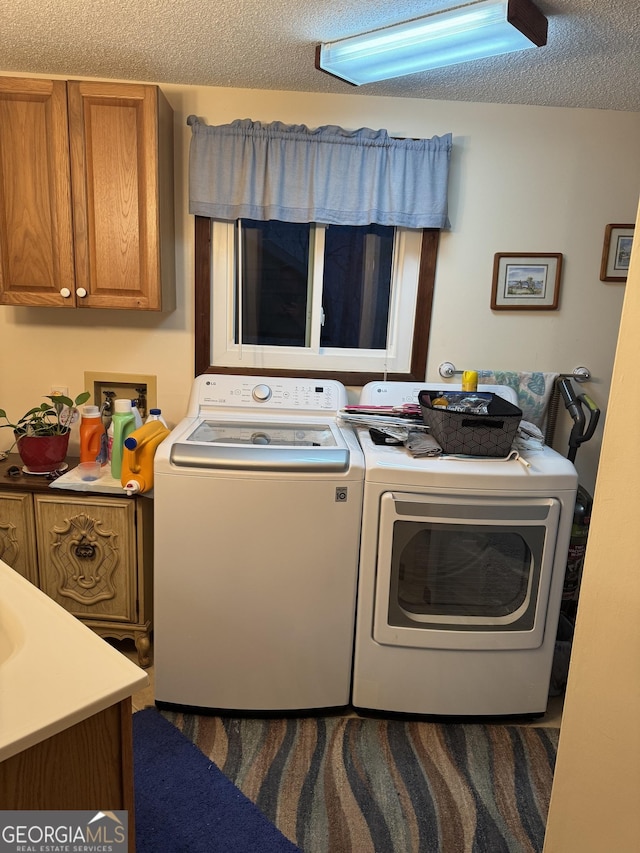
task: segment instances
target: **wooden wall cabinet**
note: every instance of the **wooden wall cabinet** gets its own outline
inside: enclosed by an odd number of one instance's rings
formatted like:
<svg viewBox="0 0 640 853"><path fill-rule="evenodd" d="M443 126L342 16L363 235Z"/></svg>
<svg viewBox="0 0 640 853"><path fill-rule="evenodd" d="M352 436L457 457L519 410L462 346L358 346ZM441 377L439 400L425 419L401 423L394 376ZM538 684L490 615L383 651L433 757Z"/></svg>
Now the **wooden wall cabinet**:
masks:
<svg viewBox="0 0 640 853"><path fill-rule="evenodd" d="M52 490L39 478L32 477L26 488L12 488L0 472L0 558L36 585L60 605L102 636L135 641L140 667L150 665L150 634L152 622L153 500L145 497L122 497ZM28 475L19 478L24 482Z"/></svg>
<svg viewBox="0 0 640 853"><path fill-rule="evenodd" d="M157 86L147 85L0 77L0 305L172 310L175 305L174 214L173 193L173 114L170 106Z"/></svg>

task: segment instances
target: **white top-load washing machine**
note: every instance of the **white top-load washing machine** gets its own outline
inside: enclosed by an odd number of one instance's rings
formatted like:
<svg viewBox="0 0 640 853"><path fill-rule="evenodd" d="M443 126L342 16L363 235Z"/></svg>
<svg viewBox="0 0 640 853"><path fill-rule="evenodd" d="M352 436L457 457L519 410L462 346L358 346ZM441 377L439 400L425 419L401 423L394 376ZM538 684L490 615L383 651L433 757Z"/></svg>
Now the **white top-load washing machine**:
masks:
<svg viewBox="0 0 640 853"><path fill-rule="evenodd" d="M336 414L346 403L346 391L339 381L207 374L195 378L186 416L158 448L155 458L155 581L154 648L156 703L197 708L260 711L308 709L343 706L349 703L363 484L363 455L352 429L339 427Z"/></svg>
<svg viewBox="0 0 640 853"><path fill-rule="evenodd" d="M405 447L375 444L367 428L356 429L366 463L354 668L353 703L358 708L435 715L509 715L545 713L577 483L577 474L571 462L548 447L521 452L521 458L498 459L463 456L413 457ZM375 382L364 387L359 403L366 406L416 403L420 389L456 389L451 384ZM512 389L484 386L477 389L496 392L514 402Z"/></svg>

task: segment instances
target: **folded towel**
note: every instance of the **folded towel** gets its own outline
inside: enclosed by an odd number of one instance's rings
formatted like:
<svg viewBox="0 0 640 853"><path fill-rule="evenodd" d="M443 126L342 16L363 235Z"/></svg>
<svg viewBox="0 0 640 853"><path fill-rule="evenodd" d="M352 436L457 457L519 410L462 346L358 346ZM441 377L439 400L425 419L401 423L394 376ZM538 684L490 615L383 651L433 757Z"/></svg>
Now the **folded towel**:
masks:
<svg viewBox="0 0 640 853"><path fill-rule="evenodd" d="M513 444L513 448L522 451L541 451L544 447L544 436L541 430L533 423L522 420L519 425Z"/></svg>
<svg viewBox="0 0 640 853"><path fill-rule="evenodd" d="M434 456L438 456L442 454L442 449L433 436L421 431L413 430L409 430L408 436L405 445L413 457Z"/></svg>
<svg viewBox="0 0 640 853"><path fill-rule="evenodd" d="M559 376L559 373L499 371L481 371L480 376L481 383L507 385L516 391L518 398L518 406L523 412L523 419L543 429L545 425L549 400L552 394L555 383Z"/></svg>

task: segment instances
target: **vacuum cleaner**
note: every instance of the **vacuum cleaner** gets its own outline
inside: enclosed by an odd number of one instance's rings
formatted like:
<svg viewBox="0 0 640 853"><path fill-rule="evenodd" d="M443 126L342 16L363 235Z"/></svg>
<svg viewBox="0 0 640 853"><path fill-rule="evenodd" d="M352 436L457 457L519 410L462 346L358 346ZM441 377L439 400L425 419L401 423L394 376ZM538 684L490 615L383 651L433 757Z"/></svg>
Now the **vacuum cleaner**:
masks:
<svg viewBox="0 0 640 853"><path fill-rule="evenodd" d="M561 606L558 623L550 685L549 696L562 695L566 690L577 607L590 522L593 499L589 492L579 483L577 491L572 528L565 573ZM601 413L592 399L585 394L576 395L570 380L563 377L558 380L553 396L553 406L550 406L551 429L555 429L555 419L560 396L573 421L573 425L569 439L568 459L574 462L579 447L593 436ZM588 411L588 420L585 414L585 407Z"/></svg>
<svg viewBox="0 0 640 853"><path fill-rule="evenodd" d="M593 502L593 496L579 483L577 494L562 596L561 612L573 624L575 620ZM569 379L564 377L557 380L559 391L565 406L574 423L569 438L569 449L567 458L574 463L579 447L592 437L599 421L600 411L593 400L586 394L576 394ZM588 412L588 419L585 414L585 407Z"/></svg>

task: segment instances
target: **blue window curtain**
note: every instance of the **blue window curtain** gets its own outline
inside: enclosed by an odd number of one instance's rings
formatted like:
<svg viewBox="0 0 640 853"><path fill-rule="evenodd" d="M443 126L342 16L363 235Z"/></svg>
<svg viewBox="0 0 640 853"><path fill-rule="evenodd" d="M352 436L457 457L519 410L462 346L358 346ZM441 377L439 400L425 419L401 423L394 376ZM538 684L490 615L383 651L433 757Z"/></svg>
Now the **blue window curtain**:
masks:
<svg viewBox="0 0 640 853"><path fill-rule="evenodd" d="M235 220L239 218L348 225L378 224L416 228L448 228L447 190L452 134L427 139L394 139L384 130L363 129L348 131L336 126L326 126L311 130L304 125L266 124L245 119L219 126L209 126L193 115L186 120L192 130L189 169L189 213L209 218Z"/></svg>

